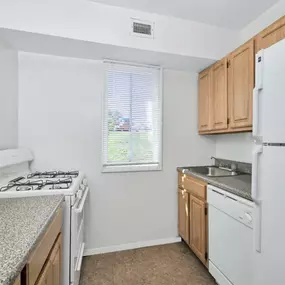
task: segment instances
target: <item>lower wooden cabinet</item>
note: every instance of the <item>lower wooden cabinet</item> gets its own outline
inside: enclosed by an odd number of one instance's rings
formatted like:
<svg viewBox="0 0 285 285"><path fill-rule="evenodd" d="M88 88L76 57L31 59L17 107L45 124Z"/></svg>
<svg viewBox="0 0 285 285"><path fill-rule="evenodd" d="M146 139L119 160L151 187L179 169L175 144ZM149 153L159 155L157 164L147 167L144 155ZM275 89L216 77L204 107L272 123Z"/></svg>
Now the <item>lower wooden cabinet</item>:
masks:
<svg viewBox="0 0 285 285"><path fill-rule="evenodd" d="M51 251L39 278L37 282L36 281L36 285L60 285L61 281L61 234L60 234L57 239Z"/></svg>
<svg viewBox="0 0 285 285"><path fill-rule="evenodd" d="M178 192L178 226L179 234L181 237L189 246L199 259L200 259L206 266L208 262L207 257L208 246L207 235L208 231L207 226L208 224L206 196L206 183L190 176L183 174L179 173L178 183L179 187Z"/></svg>
<svg viewBox="0 0 285 285"><path fill-rule="evenodd" d="M62 224L62 210L63 209L59 208L56 214L35 250L31 253L29 257L26 265L22 272L22 281L24 285L61 285L61 260L62 236L61 232Z"/></svg>
<svg viewBox="0 0 285 285"><path fill-rule="evenodd" d="M189 244L189 226L190 228L189 221L189 195L185 189L178 189L178 210L179 208L178 216L178 220L179 234L184 241L188 244Z"/></svg>
<svg viewBox="0 0 285 285"><path fill-rule="evenodd" d="M61 283L61 258L62 246L61 248L62 242L62 235L60 234L56 243L53 249L49 261L50 259L52 270L52 284L55 285L60 285Z"/></svg>
<svg viewBox="0 0 285 285"><path fill-rule="evenodd" d="M207 257L206 256L206 212L205 214L206 208L206 203L192 195L190 195L190 246L191 248L200 259L204 262L206 262Z"/></svg>
<svg viewBox="0 0 285 285"><path fill-rule="evenodd" d="M47 263L46 263L41 275L39 278L38 282L35 284L40 285L53 285L53 281L52 266L50 261L48 259Z"/></svg>
<svg viewBox="0 0 285 285"><path fill-rule="evenodd" d="M21 280L19 275L18 277L14 283L14 285L21 285Z"/></svg>

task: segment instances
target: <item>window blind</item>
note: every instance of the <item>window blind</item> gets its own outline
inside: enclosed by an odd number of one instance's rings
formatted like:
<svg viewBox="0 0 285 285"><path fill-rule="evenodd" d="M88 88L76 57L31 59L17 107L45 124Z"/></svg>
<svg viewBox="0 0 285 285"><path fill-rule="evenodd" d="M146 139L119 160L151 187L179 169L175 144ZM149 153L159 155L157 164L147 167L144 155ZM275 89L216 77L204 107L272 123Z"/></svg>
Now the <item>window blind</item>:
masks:
<svg viewBox="0 0 285 285"><path fill-rule="evenodd" d="M131 65L116 63L106 63L106 86L104 102L103 137L103 171L128 171L151 170L157 170L161 169L161 138L162 126L161 117L162 113L161 94L161 72L159 68Z"/></svg>

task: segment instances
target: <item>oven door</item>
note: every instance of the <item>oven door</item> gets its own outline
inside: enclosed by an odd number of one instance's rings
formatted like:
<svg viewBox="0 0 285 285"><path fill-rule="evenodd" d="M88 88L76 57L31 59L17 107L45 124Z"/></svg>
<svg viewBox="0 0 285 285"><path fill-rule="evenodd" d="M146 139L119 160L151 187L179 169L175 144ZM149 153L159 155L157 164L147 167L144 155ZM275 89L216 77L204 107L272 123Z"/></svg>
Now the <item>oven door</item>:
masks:
<svg viewBox="0 0 285 285"><path fill-rule="evenodd" d="M71 263L70 270L71 284L75 285L79 285L80 273L85 244L84 243L84 207L88 195L89 189L88 187L83 191L82 198L77 200L74 204L71 209L71 257L70 261Z"/></svg>

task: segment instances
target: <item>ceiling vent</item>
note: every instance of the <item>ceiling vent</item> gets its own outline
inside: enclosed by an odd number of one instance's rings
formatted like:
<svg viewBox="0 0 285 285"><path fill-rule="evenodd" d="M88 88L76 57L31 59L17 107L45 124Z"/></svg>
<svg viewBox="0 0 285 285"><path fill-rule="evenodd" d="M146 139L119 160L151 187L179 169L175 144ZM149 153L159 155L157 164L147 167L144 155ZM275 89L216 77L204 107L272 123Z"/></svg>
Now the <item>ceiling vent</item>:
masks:
<svg viewBox="0 0 285 285"><path fill-rule="evenodd" d="M149 21L144 21L137 19L132 18L131 21L131 34L134 36L150 38L154 38L154 23Z"/></svg>

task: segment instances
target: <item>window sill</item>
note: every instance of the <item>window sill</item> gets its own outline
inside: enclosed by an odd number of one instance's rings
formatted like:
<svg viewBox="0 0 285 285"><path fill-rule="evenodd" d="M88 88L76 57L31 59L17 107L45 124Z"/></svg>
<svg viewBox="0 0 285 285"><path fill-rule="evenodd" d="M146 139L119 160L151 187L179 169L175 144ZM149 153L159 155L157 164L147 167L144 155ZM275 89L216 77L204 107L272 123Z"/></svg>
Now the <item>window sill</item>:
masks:
<svg viewBox="0 0 285 285"><path fill-rule="evenodd" d="M102 171L102 173L108 173L125 172L138 172L157 171L161 171L162 169L162 168L161 164L152 165L150 164L148 165L135 165L129 166L129 165L111 166L103 166Z"/></svg>

